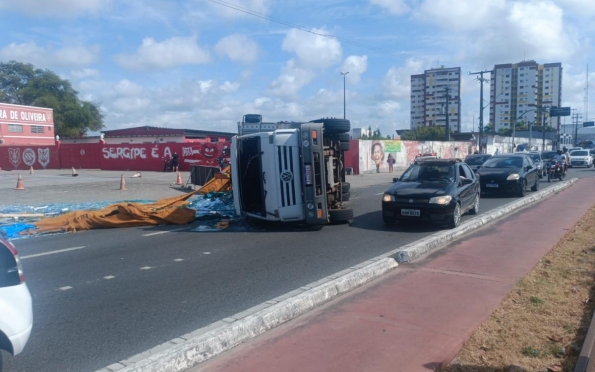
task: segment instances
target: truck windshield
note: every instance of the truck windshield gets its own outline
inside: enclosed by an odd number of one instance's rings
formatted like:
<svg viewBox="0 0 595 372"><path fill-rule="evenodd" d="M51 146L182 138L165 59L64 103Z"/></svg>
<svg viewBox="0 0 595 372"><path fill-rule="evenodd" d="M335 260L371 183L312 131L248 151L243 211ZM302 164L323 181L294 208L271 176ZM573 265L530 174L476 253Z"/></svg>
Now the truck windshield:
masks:
<svg viewBox="0 0 595 372"><path fill-rule="evenodd" d="M240 202L244 211L249 213L265 215L266 213L264 202L264 198L263 187L261 179L262 172L261 161L261 154L260 137L251 137L247 138L242 138L238 139L237 159L239 180Z"/></svg>

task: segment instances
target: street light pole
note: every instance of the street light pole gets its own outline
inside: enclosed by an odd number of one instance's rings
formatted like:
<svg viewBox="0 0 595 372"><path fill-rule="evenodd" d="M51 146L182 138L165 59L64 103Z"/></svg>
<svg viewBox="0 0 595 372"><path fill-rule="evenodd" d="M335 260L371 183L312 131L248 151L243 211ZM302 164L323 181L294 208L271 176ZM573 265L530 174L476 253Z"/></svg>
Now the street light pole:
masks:
<svg viewBox="0 0 595 372"><path fill-rule="evenodd" d="M446 141L450 141L450 132L449 111L449 97L450 87L446 86L447 87L444 87L445 92L446 104L445 111L446 119L445 123Z"/></svg>
<svg viewBox="0 0 595 372"><path fill-rule="evenodd" d="M483 83L488 79L484 79L483 74L492 72L492 70L485 70L480 72L468 73L471 75L481 75L477 79L480 83L480 100L479 102L480 106L479 129L480 153L483 153L483 137L484 133L483 116L483 109L484 111L483 102Z"/></svg>
<svg viewBox="0 0 595 372"><path fill-rule="evenodd" d="M346 75L350 72L341 72L341 75L343 75L344 85L344 119L346 119L346 84Z"/></svg>

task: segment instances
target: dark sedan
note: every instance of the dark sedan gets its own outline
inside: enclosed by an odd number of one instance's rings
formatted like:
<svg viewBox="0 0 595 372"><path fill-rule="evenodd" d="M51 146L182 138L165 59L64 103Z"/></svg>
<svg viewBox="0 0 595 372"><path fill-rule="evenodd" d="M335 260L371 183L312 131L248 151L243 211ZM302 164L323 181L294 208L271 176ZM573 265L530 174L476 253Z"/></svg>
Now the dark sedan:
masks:
<svg viewBox="0 0 595 372"><path fill-rule="evenodd" d="M467 156L464 161L473 171L477 171L485 161L489 159L492 155L488 154L473 154Z"/></svg>
<svg viewBox="0 0 595 372"><path fill-rule="evenodd" d="M459 226L462 214L469 212L474 215L479 212L480 191L478 179L473 171L464 163L459 160L449 159L435 159L413 164L402 175L383 195L382 207L383 219L386 224L392 224L397 220L419 220L430 221L445 224L452 228Z"/></svg>
<svg viewBox="0 0 595 372"><path fill-rule="evenodd" d="M487 192L513 192L519 196L524 197L527 187L531 187L531 190L537 191L539 187L538 169L533 162L530 156L523 154L516 153L514 154L498 155L494 156L484 163L481 168L477 171L481 186L481 190Z"/></svg>

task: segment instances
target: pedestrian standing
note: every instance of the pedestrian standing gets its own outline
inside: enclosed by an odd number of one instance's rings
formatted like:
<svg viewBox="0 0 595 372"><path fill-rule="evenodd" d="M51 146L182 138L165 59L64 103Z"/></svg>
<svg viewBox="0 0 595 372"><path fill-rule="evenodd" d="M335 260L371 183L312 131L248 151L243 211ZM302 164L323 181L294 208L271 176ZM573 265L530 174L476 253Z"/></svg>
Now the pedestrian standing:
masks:
<svg viewBox="0 0 595 372"><path fill-rule="evenodd" d="M395 160L391 153L390 155L389 153L387 160L387 162L389 166L389 173L393 173L393 166L395 162Z"/></svg>
<svg viewBox="0 0 595 372"><path fill-rule="evenodd" d="M172 171L174 172L178 172L179 161L179 157L177 153L178 152L174 152L171 162L172 166Z"/></svg>

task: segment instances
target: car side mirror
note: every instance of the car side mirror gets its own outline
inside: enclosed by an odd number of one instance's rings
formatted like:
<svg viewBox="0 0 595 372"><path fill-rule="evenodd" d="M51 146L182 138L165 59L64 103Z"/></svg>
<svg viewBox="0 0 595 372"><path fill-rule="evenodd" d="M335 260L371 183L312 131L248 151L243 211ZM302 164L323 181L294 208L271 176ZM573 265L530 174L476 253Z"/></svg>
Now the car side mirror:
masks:
<svg viewBox="0 0 595 372"><path fill-rule="evenodd" d="M534 168L530 165L528 165L527 167L526 165L526 170L529 171Z"/></svg>
<svg viewBox="0 0 595 372"><path fill-rule="evenodd" d="M393 178L393 183L395 183L399 181L399 178Z"/></svg>
<svg viewBox="0 0 595 372"><path fill-rule="evenodd" d="M462 178L461 181L462 185L467 185L472 183L473 181L473 180L466 178Z"/></svg>

